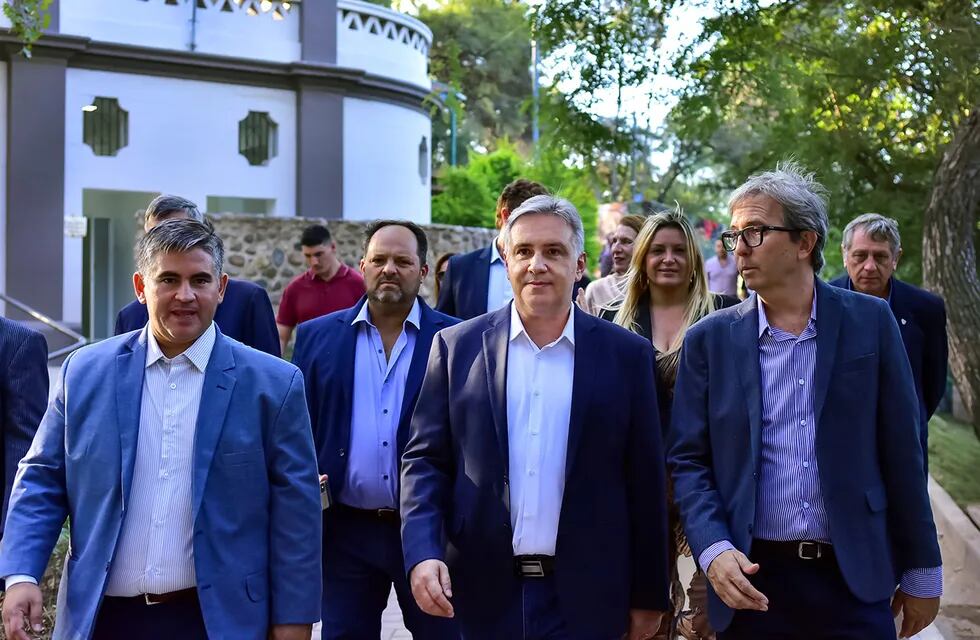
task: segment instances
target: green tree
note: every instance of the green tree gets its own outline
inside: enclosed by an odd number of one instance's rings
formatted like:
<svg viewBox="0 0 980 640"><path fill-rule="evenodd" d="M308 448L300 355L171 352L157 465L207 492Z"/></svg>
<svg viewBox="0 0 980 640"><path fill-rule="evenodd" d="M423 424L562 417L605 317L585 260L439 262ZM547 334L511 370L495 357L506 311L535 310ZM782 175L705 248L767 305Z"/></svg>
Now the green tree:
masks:
<svg viewBox="0 0 980 640"><path fill-rule="evenodd" d="M440 192L432 198L431 211L432 222L436 223L478 227L494 227L495 198L481 179L470 172L467 167L444 167L439 178Z"/></svg>

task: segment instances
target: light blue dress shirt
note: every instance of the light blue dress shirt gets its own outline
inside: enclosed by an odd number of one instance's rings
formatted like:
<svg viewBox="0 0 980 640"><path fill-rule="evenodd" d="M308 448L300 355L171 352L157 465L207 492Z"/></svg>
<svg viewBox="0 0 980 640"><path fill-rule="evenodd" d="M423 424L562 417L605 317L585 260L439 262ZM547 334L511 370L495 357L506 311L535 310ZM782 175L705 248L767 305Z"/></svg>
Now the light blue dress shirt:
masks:
<svg viewBox="0 0 980 640"><path fill-rule="evenodd" d="M398 472L397 433L407 378L420 326L420 306L416 300L391 351L390 357L386 357L380 332L371 321L368 302L364 304L352 323L357 329L349 454L345 482L338 496L340 502L349 506L362 509L396 508L398 500Z"/></svg>
<svg viewBox="0 0 980 640"><path fill-rule="evenodd" d="M490 264L488 286L487 312L493 312L507 305L513 298L513 290L507 275L507 270L497 247L496 238L491 244Z"/></svg>
<svg viewBox="0 0 980 640"><path fill-rule="evenodd" d="M816 366L816 296L815 292L809 322L801 334L797 336L769 325L762 300L758 300L759 354L762 412L761 465L756 494L755 538L776 541L818 540L831 543L829 523L819 479L815 448L816 427L814 415L814 377ZM900 587L904 593L917 597L938 597L942 592L942 567L908 569L902 574ZM711 544L699 557L698 562L705 571L714 559L723 552L734 548L729 539Z"/></svg>

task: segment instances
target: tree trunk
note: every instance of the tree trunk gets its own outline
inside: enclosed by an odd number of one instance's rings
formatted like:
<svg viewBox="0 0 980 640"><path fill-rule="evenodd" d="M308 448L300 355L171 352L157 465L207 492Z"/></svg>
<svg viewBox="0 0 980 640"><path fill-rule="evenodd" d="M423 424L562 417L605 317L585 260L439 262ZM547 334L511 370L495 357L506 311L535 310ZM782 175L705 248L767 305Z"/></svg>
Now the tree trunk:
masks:
<svg viewBox="0 0 980 640"><path fill-rule="evenodd" d="M978 279L975 240L980 192L980 105L962 123L944 154L936 172L930 201L925 214L923 244L923 270L925 286L944 298L947 312L951 371L976 433L980 438L980 279Z"/></svg>

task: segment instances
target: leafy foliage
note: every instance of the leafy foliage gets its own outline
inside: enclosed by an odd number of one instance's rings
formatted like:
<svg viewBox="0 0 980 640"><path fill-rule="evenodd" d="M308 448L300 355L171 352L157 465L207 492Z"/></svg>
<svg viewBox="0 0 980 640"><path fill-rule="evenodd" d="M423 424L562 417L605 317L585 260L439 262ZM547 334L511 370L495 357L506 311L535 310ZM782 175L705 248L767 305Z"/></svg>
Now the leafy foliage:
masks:
<svg viewBox="0 0 980 640"><path fill-rule="evenodd" d="M22 41L23 45L20 54L26 58L31 58L32 46L41 36L43 31L49 27L51 17L48 10L52 0L8 0L3 3L3 15L11 22L11 32Z"/></svg>

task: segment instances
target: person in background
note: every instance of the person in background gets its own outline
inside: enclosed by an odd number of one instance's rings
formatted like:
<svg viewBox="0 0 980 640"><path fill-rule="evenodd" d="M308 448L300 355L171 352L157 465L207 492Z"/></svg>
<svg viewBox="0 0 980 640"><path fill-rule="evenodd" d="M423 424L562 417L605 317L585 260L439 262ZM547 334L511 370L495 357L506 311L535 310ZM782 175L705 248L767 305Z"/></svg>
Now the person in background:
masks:
<svg viewBox="0 0 980 640"><path fill-rule="evenodd" d="M715 255L706 260L704 267L708 280L709 291L731 296L736 296L738 292L737 284L738 270L734 256L729 256L723 245L722 241L719 237L714 243Z"/></svg>
<svg viewBox="0 0 980 640"><path fill-rule="evenodd" d="M313 225L303 231L300 241L301 249L309 268L290 282L283 291L276 320L282 353L285 353L295 327L302 322L353 306L365 294L365 285L362 275L342 262L337 255L337 248L328 229L321 225Z"/></svg>
<svg viewBox="0 0 980 640"><path fill-rule="evenodd" d="M622 298L628 269L633 255L634 242L644 222L644 217L637 215L624 215L616 229L609 235L609 244L611 251L612 266L610 274L591 283L577 296L577 302L582 309L592 315L598 316L603 308Z"/></svg>
<svg viewBox="0 0 980 640"><path fill-rule="evenodd" d="M451 258L457 254L454 252L449 252L441 255L436 261L434 268L434 296L437 301L439 299L440 291L445 274L448 269L448 263Z"/></svg>
<svg viewBox="0 0 980 640"><path fill-rule="evenodd" d="M670 411L679 358L685 335L689 327L715 310L737 304L737 298L710 292L694 229L680 210L654 214L646 220L634 244L633 256L620 303L604 310L601 316L640 335L652 344L656 355L656 387L661 424L666 430L670 423ZM666 616L656 637L667 639L672 626L672 618L681 616L677 623L678 630L685 638L706 640L715 637L707 618L706 578L700 570L696 571L688 591L691 609L681 615L685 595L678 580L676 560L679 554L690 555L675 505L671 500L669 507L669 525L673 534L671 553L672 600L674 608L670 616Z"/></svg>
<svg viewBox="0 0 980 640"><path fill-rule="evenodd" d="M229 278L224 297L215 314L214 320L225 336L239 341L251 347L278 357L282 354L271 301L265 289L249 281ZM148 232L159 223L172 219L190 219L203 222L204 216L193 202L175 195L162 195L157 197L148 205L144 215L144 232ZM114 334L118 335L143 328L148 322L148 313L146 305L135 299L119 311L116 318Z"/></svg>

